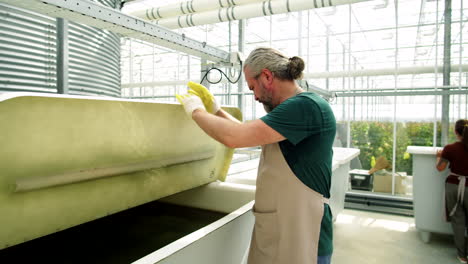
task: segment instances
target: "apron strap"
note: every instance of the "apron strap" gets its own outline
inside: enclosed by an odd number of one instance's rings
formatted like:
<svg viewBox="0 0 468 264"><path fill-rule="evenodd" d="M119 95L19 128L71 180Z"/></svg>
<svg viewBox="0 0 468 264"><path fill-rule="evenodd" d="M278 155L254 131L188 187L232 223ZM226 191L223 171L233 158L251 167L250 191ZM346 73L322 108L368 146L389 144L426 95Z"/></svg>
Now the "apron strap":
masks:
<svg viewBox="0 0 468 264"><path fill-rule="evenodd" d="M449 216L453 216L459 204L462 205L463 205L465 189L466 181L466 177L468 177L468 176L461 175L450 172L450 174L458 177L459 181L457 193L457 200L454 206L450 212Z"/></svg>
<svg viewBox="0 0 468 264"><path fill-rule="evenodd" d="M329 199L328 198L322 197L322 200L324 204L329 204Z"/></svg>

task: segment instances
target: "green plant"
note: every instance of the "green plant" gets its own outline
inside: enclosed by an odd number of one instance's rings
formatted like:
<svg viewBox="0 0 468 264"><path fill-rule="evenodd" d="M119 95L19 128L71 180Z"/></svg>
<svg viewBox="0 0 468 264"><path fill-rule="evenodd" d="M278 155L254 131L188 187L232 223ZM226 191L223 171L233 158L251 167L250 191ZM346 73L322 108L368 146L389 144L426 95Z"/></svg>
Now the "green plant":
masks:
<svg viewBox="0 0 468 264"><path fill-rule="evenodd" d="M361 121L356 121L351 123L351 130L352 146L360 149L361 151L359 158L363 169L371 169L375 163L375 159L383 155L392 165L393 161L393 122ZM396 159L395 168L397 172L407 172L410 176L412 173L412 156L406 152L407 147L411 145L422 146L433 146L433 122L398 122L396 132ZM438 142L440 142L440 125L437 125L437 132ZM453 143L454 137L452 134L448 139Z"/></svg>

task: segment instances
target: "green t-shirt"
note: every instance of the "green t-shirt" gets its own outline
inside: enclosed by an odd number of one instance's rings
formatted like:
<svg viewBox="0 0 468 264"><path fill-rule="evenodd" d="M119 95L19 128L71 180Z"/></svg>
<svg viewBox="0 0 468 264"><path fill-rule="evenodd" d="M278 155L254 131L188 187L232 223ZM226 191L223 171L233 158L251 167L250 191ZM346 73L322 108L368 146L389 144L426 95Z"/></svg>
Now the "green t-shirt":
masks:
<svg viewBox="0 0 468 264"><path fill-rule="evenodd" d="M278 143L287 163L296 176L306 185L315 191L322 194L325 198L330 198L330 192L332 169L332 162L333 152L332 148L336 131L336 121L332 110L328 102L316 94L308 92L304 92L286 100L260 119L287 139ZM333 250L333 227L331 210L328 205L325 205L324 216L322 220L318 253L319 256L326 256L332 254Z"/></svg>

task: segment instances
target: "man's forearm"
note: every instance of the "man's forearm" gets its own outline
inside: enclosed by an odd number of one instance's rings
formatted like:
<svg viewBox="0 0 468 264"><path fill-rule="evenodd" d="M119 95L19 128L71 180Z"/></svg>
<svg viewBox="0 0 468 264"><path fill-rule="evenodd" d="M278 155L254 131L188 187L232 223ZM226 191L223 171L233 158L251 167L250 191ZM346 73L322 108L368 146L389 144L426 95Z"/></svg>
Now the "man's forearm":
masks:
<svg viewBox="0 0 468 264"><path fill-rule="evenodd" d="M195 109L192 114L193 119L204 132L219 142L230 148L234 148L249 147L269 144L279 142L286 139L286 138L259 119L243 123L242 123L237 120L232 120L233 117L225 116L224 118L217 115L214 115L200 109ZM217 114L222 115L226 112L218 111Z"/></svg>
<svg viewBox="0 0 468 264"><path fill-rule="evenodd" d="M221 143L229 147L233 148L234 144L233 140L237 126L238 126L242 123L233 117L229 114L223 110L218 111L216 115L213 115L202 110L195 110L192 114L193 119L199 126L203 131L216 140Z"/></svg>

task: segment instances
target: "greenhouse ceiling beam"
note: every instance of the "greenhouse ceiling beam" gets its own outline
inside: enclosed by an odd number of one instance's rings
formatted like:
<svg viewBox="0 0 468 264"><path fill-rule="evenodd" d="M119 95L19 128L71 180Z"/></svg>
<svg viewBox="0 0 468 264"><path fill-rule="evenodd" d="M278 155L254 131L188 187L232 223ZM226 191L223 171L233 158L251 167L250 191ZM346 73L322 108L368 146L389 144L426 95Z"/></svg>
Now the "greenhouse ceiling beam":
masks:
<svg viewBox="0 0 468 264"><path fill-rule="evenodd" d="M330 91L329 93L338 97L360 97L391 96L421 96L428 95L426 96L443 95L448 95L446 94L455 95L468 95L468 86L464 86L466 87L462 87L462 90L436 90L412 91L405 91L407 90L399 91L395 91L394 88L388 89L392 91L377 91L361 92L363 91L356 92ZM149 95L142 96L138 96L124 97L131 99L142 99L165 98L174 98L174 95L170 94L165 95L161 95L147 96ZM242 95L249 96L254 94L251 92L240 93L238 92L231 93L215 93L214 96L233 96Z"/></svg>
<svg viewBox="0 0 468 264"><path fill-rule="evenodd" d="M438 89L464 89L468 89L468 86L461 86L461 88L457 85L458 86L440 86L434 87L434 86L414 87L397 87L398 92L399 91L425 91L427 90L434 91ZM394 88L364 88L362 89L354 89L351 91L356 92L372 92L389 91L393 91L396 89ZM330 90L333 92L347 92L347 90Z"/></svg>
<svg viewBox="0 0 468 264"><path fill-rule="evenodd" d="M304 79L325 78L331 78L352 77L381 76L398 74L399 75L416 74L435 73L435 66L412 66L410 67L399 67L397 71L395 71L395 68L367 69L362 70L342 71L328 72L324 72L304 73ZM457 72L461 69L462 72L468 72L468 64L463 64L461 65L452 65L451 68L453 72ZM442 73L442 66L438 66L438 73Z"/></svg>
<svg viewBox="0 0 468 264"><path fill-rule="evenodd" d="M395 50L395 47L390 47L386 48L378 48L370 49L354 50L352 51L353 55L359 53L368 53L382 51L391 51ZM428 45L424 45L412 46L414 45L406 46L400 46L399 49L400 51L403 50L418 48L431 48L435 46L432 44L426 44ZM264 45L267 41L265 40L263 41L256 41L250 42L247 44L252 45ZM284 38L276 39L274 40L279 42L282 41L298 40L297 36L292 38ZM330 52L329 55L343 55L343 50L335 52ZM308 55L313 56L322 55L326 53L320 52L312 52ZM400 59L399 62L404 62L413 61L412 59L408 59L404 60ZM220 48L228 48L228 45L217 46ZM460 43L463 45L467 45L468 41ZM324 38L327 35L323 35ZM425 60L430 60L428 59L424 59ZM419 60L423 60L423 59L419 59Z"/></svg>
<svg viewBox="0 0 468 264"><path fill-rule="evenodd" d="M355 35L353 34L363 33L367 33L374 32L395 30L396 27L382 27L384 28L367 29L351 31L352 32L335 32L330 34L330 36L348 35L350 34ZM402 29L418 27L433 26L438 24L436 23L426 23L422 24L416 24L404 25L398 26L398 29ZM468 19L462 19L461 21L459 20L453 20L452 23L458 23L462 22L464 23L468 22ZM326 37L326 34L320 35L314 35L314 37Z"/></svg>
<svg viewBox="0 0 468 264"><path fill-rule="evenodd" d="M387 96L420 96L429 95L427 96L434 95L468 95L468 86L462 86L462 89L444 90L434 90L434 88L431 90L425 90L421 91L415 90L399 90L395 91L393 88L388 91L383 91L383 89L379 91L374 91L370 90L367 92L359 91L355 92L351 91L350 92L346 91L345 92L341 91L334 91L337 97L364 97ZM458 86L452 88L459 88Z"/></svg>
<svg viewBox="0 0 468 264"><path fill-rule="evenodd" d="M186 37L161 26L124 14L118 10L103 6L93 2L81 0L0 0L0 3L4 3L13 6L29 10L52 17L68 19L68 20L102 29L108 30L126 37L134 38L153 43L168 48L206 59L215 62L229 62L229 53L215 47L208 45L204 42L200 42Z"/></svg>
<svg viewBox="0 0 468 264"><path fill-rule="evenodd" d="M383 76L395 75L395 68L383 68L381 69L356 70L350 71L320 72L304 73L304 79L336 78L351 77ZM121 85L122 88L149 87L163 86L178 85L185 85L188 80L176 80L174 81L161 81L149 82L127 83ZM435 66L418 66L416 67L402 67L398 68L398 75L418 74L435 73ZM460 65L452 65L452 70L455 72L461 69L463 73L464 72L468 72L468 64L464 64ZM442 70L442 66L439 66L438 73L441 74ZM228 82L223 79L220 83L224 83Z"/></svg>
<svg viewBox="0 0 468 264"><path fill-rule="evenodd" d="M130 89L144 87L151 87L151 88L163 86L169 86L184 85L184 87L189 80L177 80L173 81L164 81L148 82L130 83L122 84L121 87L123 89ZM314 85L310 84L301 83L302 88L308 91L312 91L327 98L334 97L334 93L322 88L318 87ZM238 89L238 92L230 92L229 95L237 95L238 99L244 95L247 95L248 93L241 91L243 90ZM228 83L228 81L223 78L219 83L222 84ZM192 80L195 82L200 82L200 80ZM224 94L218 94L221 95L226 95Z"/></svg>

